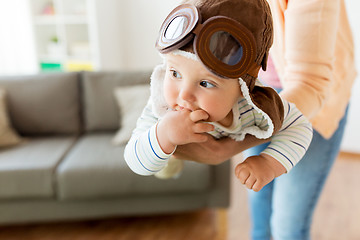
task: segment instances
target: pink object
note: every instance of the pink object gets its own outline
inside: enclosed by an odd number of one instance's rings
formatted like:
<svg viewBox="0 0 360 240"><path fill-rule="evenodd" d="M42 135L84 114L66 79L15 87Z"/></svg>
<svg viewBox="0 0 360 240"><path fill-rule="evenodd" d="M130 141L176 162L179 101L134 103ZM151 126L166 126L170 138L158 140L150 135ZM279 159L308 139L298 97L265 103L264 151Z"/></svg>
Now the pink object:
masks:
<svg viewBox="0 0 360 240"><path fill-rule="evenodd" d="M55 10L53 4L51 3L47 3L45 7L43 8L42 13L44 15L53 15L55 14Z"/></svg>
<svg viewBox="0 0 360 240"><path fill-rule="evenodd" d="M265 71L264 72L261 68L259 72L259 78L262 83L266 85L268 85L275 88L282 88L280 80L275 68L274 64L270 55L268 58L267 66L267 70Z"/></svg>

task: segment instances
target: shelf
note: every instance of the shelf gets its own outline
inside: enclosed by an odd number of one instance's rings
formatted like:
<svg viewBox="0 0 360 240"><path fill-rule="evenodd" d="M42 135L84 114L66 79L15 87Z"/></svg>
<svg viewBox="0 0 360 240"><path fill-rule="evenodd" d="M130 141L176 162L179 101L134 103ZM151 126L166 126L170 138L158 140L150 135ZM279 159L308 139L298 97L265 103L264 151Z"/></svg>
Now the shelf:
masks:
<svg viewBox="0 0 360 240"><path fill-rule="evenodd" d="M57 17L55 15L51 15L47 16L43 15L45 16L38 16L34 17L34 24L39 25L50 25L57 24Z"/></svg>
<svg viewBox="0 0 360 240"><path fill-rule="evenodd" d="M41 63L42 62L63 62L65 61L67 57L65 56L57 56L45 55L42 55L38 56L38 57Z"/></svg>
<svg viewBox="0 0 360 240"><path fill-rule="evenodd" d="M86 16L70 15L63 16L57 15L44 15L42 16L35 16L34 19L34 24L37 25L47 25L64 24L73 25L80 24L84 24L84 25L88 24L88 21Z"/></svg>
<svg viewBox="0 0 360 240"><path fill-rule="evenodd" d="M93 71L94 69L94 64L92 62L88 61L70 60L65 63L64 67L66 71Z"/></svg>
<svg viewBox="0 0 360 240"><path fill-rule="evenodd" d="M96 1L92 0L30 0L32 11L33 25L36 47L37 58L41 69L47 68L56 70L71 71L78 69L90 70L95 69L99 62L98 57L98 50L95 34L96 32L96 22L94 15L89 16L89 9L95 9Z"/></svg>

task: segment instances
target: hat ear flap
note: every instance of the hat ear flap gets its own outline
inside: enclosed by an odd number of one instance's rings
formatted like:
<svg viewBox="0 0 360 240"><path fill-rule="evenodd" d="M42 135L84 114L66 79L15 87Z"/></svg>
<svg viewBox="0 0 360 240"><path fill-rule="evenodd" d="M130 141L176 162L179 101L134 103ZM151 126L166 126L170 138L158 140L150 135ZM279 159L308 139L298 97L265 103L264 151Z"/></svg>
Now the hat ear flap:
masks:
<svg viewBox="0 0 360 240"><path fill-rule="evenodd" d="M267 114L270 118L274 126L273 134L277 132L281 127L283 123L284 117L284 108L282 100L278 94L274 89L270 87L260 86L255 86L251 94L250 95L253 102L256 106Z"/></svg>
<svg viewBox="0 0 360 240"><path fill-rule="evenodd" d="M246 100L249 105L258 113L262 115L262 121L268 125L266 129L255 126L248 127L244 129L245 134L249 133L250 134L255 136L256 138L263 139L269 138L280 129L283 123L284 117L284 108L282 100L275 90L270 87L266 87L261 85L255 85L250 92L246 82L241 78L239 78L239 82L241 91L243 96Z"/></svg>
<svg viewBox="0 0 360 240"><path fill-rule="evenodd" d="M263 71L266 71L267 67L267 63L269 54L269 52L266 52L264 55L263 60L262 58L261 66Z"/></svg>

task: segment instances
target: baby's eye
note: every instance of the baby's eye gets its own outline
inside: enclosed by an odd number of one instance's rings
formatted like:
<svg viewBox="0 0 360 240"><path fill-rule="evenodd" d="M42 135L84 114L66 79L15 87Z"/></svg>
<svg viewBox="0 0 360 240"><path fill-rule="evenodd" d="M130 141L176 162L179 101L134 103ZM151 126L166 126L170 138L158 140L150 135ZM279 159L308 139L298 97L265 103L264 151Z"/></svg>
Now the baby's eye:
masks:
<svg viewBox="0 0 360 240"><path fill-rule="evenodd" d="M171 70L171 73L172 77L177 78L181 78L181 76L177 71L173 70Z"/></svg>
<svg viewBox="0 0 360 240"><path fill-rule="evenodd" d="M217 87L215 85L207 81L202 81L200 82L200 86L201 86L205 88L210 88Z"/></svg>

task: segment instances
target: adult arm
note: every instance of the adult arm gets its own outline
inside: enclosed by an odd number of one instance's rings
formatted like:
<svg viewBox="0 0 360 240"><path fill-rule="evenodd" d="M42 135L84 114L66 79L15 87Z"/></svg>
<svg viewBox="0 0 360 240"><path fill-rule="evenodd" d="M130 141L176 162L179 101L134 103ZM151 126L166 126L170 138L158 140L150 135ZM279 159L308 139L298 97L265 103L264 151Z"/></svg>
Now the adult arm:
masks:
<svg viewBox="0 0 360 240"><path fill-rule="evenodd" d="M207 141L202 143L195 143L178 146L174 154L175 157L182 159L190 160L198 162L207 164L216 165L224 162L232 157L237 154L247 149L266 142L270 141L270 139L258 139L253 136L248 134L243 141L236 141L230 138L223 138L218 140L210 136Z"/></svg>
<svg viewBox="0 0 360 240"><path fill-rule="evenodd" d="M310 119L316 115L326 100L330 93L330 88L333 83L333 64L335 57L335 51L336 37L340 7L340 0L289 0L284 15L278 9L279 2L286 2L279 0L269 0L273 11L275 28L276 29L274 44L271 53L280 77L283 89L280 95L288 101L294 103L301 112ZM283 21L283 24L278 23Z"/></svg>
<svg viewBox="0 0 360 240"><path fill-rule="evenodd" d="M295 105L290 103L283 99L284 113L284 119L281 129L270 139L258 139L248 133L243 141L235 141L230 138L225 138L218 140L210 137L207 142L196 144L190 144L179 146L174 155L177 158L192 160L208 164L219 164L229 159L233 156L251 147L267 142L271 141L270 145L265 149L263 153L275 159L289 172L300 160L305 153L312 139L312 130L311 125L307 118L297 109Z"/></svg>

